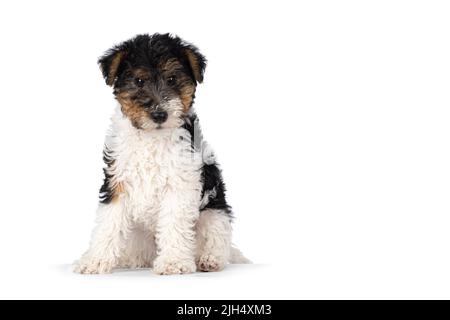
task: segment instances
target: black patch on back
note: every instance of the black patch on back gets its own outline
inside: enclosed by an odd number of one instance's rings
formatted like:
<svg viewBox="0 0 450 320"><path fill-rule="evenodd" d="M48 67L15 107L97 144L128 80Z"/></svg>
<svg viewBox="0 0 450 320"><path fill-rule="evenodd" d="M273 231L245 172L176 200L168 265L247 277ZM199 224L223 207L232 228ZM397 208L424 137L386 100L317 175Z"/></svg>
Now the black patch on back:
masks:
<svg viewBox="0 0 450 320"><path fill-rule="evenodd" d="M221 171L216 164L204 164L202 168L202 173L201 175L203 184L202 195L202 199L206 191L214 190L216 192L214 194L209 196L209 203L201 210L210 209L217 209L224 210L227 214L231 214L231 207L227 204L225 192L226 192L225 184L224 184L222 176Z"/></svg>
<svg viewBox="0 0 450 320"><path fill-rule="evenodd" d="M112 175L108 173L108 169L114 164L114 160L108 152L108 150L106 146L104 147L103 156L103 161L107 166L108 167L103 169L104 175L104 180L103 184L100 189L99 193L100 203L107 204L108 204L112 201L113 197L113 191L110 186L111 184L111 180L113 177Z"/></svg>
<svg viewBox="0 0 450 320"><path fill-rule="evenodd" d="M203 198L206 192L210 193L208 204L200 210L211 209L215 209L222 210L231 216L232 212L231 209L226 200L226 190L221 171L216 162L209 164L203 163L201 175L202 183L203 184L201 197ZM201 150L203 139L197 115L192 111L186 118L183 127L185 129L190 133L192 150L202 151Z"/></svg>
<svg viewBox="0 0 450 320"><path fill-rule="evenodd" d="M202 134L200 129L197 115L193 112L191 112L186 116L183 126L182 124L182 128L186 129L189 133L191 138L191 145L193 152L194 150L198 150L201 148L201 144L203 139Z"/></svg>

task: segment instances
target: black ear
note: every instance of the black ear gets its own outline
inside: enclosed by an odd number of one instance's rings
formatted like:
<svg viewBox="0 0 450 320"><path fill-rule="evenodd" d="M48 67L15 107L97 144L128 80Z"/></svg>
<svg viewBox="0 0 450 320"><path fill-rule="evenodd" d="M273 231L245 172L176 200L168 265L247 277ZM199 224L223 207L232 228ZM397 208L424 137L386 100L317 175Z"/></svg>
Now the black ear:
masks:
<svg viewBox="0 0 450 320"><path fill-rule="evenodd" d="M125 50L119 47L115 47L107 51L103 56L99 58L98 63L100 67L102 73L107 85L112 86L116 80L117 74L119 67L125 56Z"/></svg>
<svg viewBox="0 0 450 320"><path fill-rule="evenodd" d="M205 57L201 54L195 46L188 44L183 48L183 53L189 63L190 67L195 79L199 84L203 81L203 77L206 65L206 61Z"/></svg>

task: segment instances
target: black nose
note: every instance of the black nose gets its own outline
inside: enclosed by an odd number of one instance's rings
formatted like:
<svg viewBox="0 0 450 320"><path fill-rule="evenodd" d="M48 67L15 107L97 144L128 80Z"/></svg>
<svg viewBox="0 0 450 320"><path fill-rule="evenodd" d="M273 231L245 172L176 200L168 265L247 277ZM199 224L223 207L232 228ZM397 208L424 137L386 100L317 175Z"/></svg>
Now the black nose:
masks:
<svg viewBox="0 0 450 320"><path fill-rule="evenodd" d="M168 116L167 112L165 111L154 111L150 113L150 115L153 121L158 124L164 123L167 120Z"/></svg>

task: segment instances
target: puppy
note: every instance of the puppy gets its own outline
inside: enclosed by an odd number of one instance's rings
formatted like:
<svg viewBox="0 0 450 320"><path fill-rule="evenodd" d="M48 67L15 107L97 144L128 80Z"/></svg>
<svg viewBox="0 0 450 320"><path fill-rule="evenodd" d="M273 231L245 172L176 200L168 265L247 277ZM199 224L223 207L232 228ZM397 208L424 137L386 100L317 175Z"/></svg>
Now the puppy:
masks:
<svg viewBox="0 0 450 320"><path fill-rule="evenodd" d="M165 275L191 273L197 271L219 271L228 263L246 263L250 262L231 244L232 228L232 211L225 198L225 186L214 155L202 137L197 117L192 107L197 85L203 81L206 60L197 48L175 36L167 34L140 35L110 49L98 61L107 85L112 86L119 105L112 119L112 125L104 145L105 179L100 191L100 202L97 213L97 225L93 233L89 250L75 263L74 272L85 274L109 273L115 268L152 268L155 273Z"/></svg>

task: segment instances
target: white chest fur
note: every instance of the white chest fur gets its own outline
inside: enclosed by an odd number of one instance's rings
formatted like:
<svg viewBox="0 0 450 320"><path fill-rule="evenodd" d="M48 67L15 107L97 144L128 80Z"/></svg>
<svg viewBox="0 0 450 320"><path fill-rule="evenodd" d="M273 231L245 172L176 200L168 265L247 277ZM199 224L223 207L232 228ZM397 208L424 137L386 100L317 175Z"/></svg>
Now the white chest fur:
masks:
<svg viewBox="0 0 450 320"><path fill-rule="evenodd" d="M199 209L202 184L200 174L202 162L200 153L191 151L190 134L185 129L164 129L147 132L134 128L128 119L124 118L120 112L113 117L112 133L107 138L106 145L114 160L113 173L116 182L120 182L123 187L123 200L128 215L135 221L146 225L152 228L156 221L162 215L161 208L168 206L172 203L186 205L188 210Z"/></svg>

